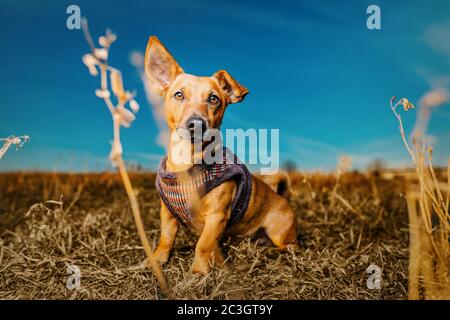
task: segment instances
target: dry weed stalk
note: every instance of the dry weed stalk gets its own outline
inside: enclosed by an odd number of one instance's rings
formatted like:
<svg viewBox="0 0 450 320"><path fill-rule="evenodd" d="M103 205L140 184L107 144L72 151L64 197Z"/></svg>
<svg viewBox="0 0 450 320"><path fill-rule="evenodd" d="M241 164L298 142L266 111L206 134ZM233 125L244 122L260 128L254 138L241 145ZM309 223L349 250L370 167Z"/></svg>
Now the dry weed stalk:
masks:
<svg viewBox="0 0 450 320"><path fill-rule="evenodd" d="M450 221L449 209L450 187L450 159L447 170L447 186L443 187L439 181L432 163L432 148L427 146L424 132L415 131L412 146L407 141L401 116L397 110L398 105L402 105L405 111L415 108L405 97L396 102L396 97L392 97L390 102L391 108L399 123L399 130L404 144L412 160L419 186L415 185L407 190L407 199L410 229L409 289L409 299L420 299L422 290L424 299L450 299L449 259L450 249L449 241Z"/></svg>
<svg viewBox="0 0 450 320"><path fill-rule="evenodd" d="M336 181L332 192L331 207L333 207L335 199L340 197L337 197L337 191L340 183L340 179L343 174L348 171L352 164L352 159L350 156L346 156L344 155L339 158L338 164L336 168Z"/></svg>
<svg viewBox="0 0 450 320"><path fill-rule="evenodd" d="M316 193L313 190L311 186L311 181L310 183L311 178L309 174L305 172L304 176L302 180L302 181L305 186L307 193L307 198L310 205L313 203L316 197ZM298 192L297 192L293 195L298 196Z"/></svg>
<svg viewBox="0 0 450 320"><path fill-rule="evenodd" d="M100 36L98 42L102 48L96 48L90 35L86 19L82 19L82 27L86 40L91 48L91 53L83 55L82 60L87 67L91 75L96 76L100 69L101 87L94 92L99 98L103 99L112 115L114 137L110 157L113 165L117 166L130 202L137 230L149 263L152 270L157 279L162 290L168 294L166 281L159 265L154 258L152 249L146 236L137 199L130 180L122 157L122 146L120 140L120 126L128 127L135 118L134 114L139 110L139 106L134 99L135 94L125 90L123 85L121 73L118 69L111 67L108 63L109 48L116 39L116 37L111 31L107 30L105 36ZM108 72L112 92L118 104L114 105L111 99L111 93L108 87ZM126 109L127 104L131 110Z"/></svg>
<svg viewBox="0 0 450 320"><path fill-rule="evenodd" d="M333 189L331 195L331 202L330 207L332 208L335 204L336 198L340 202L349 210L363 220L364 218L345 198L339 195L337 191L340 183L340 178L343 174L349 170L352 164L352 157L344 155L340 157L336 170L336 181Z"/></svg>
<svg viewBox="0 0 450 320"><path fill-rule="evenodd" d="M29 136L25 135L17 137L13 135L6 138L0 138L0 141L3 141L3 145L0 149L0 159L2 159L2 158L7 151L12 145L16 145L16 151L20 149L25 143L29 141Z"/></svg>

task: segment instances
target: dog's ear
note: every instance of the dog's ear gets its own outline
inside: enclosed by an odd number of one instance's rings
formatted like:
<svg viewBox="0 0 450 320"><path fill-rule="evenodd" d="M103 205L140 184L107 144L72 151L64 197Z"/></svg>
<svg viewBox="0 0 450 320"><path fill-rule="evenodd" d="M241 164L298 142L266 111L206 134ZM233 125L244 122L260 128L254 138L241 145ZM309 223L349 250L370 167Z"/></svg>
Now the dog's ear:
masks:
<svg viewBox="0 0 450 320"><path fill-rule="evenodd" d="M173 57L156 36L151 36L148 41L144 60L146 74L149 80L150 88L161 95L167 87L172 83L179 74L184 72Z"/></svg>
<svg viewBox="0 0 450 320"><path fill-rule="evenodd" d="M237 82L228 72L224 70L220 70L213 75L218 81L220 85L226 94L230 103L236 103L242 101L249 92L249 90Z"/></svg>

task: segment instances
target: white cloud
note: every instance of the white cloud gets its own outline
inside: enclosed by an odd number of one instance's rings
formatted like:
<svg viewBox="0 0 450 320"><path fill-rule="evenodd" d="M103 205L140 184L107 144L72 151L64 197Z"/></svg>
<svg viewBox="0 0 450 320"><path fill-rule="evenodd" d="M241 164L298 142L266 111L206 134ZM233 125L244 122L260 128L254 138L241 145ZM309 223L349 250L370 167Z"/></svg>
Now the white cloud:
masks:
<svg viewBox="0 0 450 320"><path fill-rule="evenodd" d="M446 19L448 20L441 21L431 25L426 28L423 37L424 41L429 47L445 57L450 63L450 19Z"/></svg>

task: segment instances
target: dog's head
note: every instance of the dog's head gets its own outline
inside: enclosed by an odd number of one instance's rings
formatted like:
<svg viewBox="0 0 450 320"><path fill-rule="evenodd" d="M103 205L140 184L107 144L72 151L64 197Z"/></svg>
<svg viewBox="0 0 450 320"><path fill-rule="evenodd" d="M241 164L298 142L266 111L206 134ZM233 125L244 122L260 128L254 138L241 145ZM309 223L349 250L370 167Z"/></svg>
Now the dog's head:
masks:
<svg viewBox="0 0 450 320"><path fill-rule="evenodd" d="M179 129L186 129L192 137L200 131L202 135L206 130L220 127L226 106L231 103L241 102L249 91L235 80L231 76L226 70L220 70L210 77L202 77L186 74L166 48L155 36L150 36L145 55L145 69L151 90L160 94L164 100L166 120L171 131Z"/></svg>

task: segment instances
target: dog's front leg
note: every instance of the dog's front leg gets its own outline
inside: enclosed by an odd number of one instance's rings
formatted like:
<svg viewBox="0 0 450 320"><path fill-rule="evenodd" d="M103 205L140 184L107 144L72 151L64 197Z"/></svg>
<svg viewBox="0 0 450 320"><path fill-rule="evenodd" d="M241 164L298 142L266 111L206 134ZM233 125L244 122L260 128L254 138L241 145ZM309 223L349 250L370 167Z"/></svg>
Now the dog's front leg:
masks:
<svg viewBox="0 0 450 320"><path fill-rule="evenodd" d="M223 262L223 260L218 242L221 237L226 225L225 213L213 213L205 216L205 224L201 235L196 245L194 263L193 261L192 271L205 275L209 273L210 267L209 263L212 256L215 262L219 263Z"/></svg>
<svg viewBox="0 0 450 320"><path fill-rule="evenodd" d="M176 237L179 226L178 222L176 220L172 215L163 202L161 200L161 209L160 213L161 225L161 234L158 246L154 254L156 260L162 263L166 263L167 262Z"/></svg>

